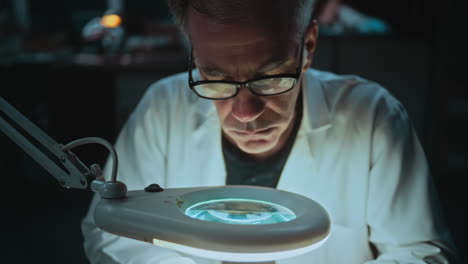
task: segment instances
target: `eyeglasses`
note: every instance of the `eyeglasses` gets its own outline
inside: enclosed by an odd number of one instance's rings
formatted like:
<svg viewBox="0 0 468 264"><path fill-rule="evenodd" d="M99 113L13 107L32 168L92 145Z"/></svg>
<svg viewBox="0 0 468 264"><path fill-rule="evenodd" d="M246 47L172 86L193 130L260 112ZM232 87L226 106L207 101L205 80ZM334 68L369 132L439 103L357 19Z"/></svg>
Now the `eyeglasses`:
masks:
<svg viewBox="0 0 468 264"><path fill-rule="evenodd" d="M192 76L193 60L193 49L192 47L189 62L189 80L188 80L190 88L199 96L203 98L215 100L222 100L234 97L238 94L241 87L246 87L254 94L260 96L270 96L285 93L293 89L298 81L300 76L303 64L302 54L303 54L304 41L302 41L301 48L299 55L299 64L295 74L282 74L270 75L242 82L223 80L212 80L194 81Z"/></svg>

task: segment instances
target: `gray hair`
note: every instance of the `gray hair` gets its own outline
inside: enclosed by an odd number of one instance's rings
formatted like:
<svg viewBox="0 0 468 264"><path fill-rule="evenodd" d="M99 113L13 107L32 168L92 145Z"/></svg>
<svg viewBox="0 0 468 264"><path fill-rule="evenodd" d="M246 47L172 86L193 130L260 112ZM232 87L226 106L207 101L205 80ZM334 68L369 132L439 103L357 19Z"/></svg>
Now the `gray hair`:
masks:
<svg viewBox="0 0 468 264"><path fill-rule="evenodd" d="M302 35L311 21L315 0L244 0L229 0L225 1L219 0L167 0L169 8L173 16L174 21L185 31L186 16L188 8L192 8L202 14L204 14L216 20L218 23L229 24L233 22L242 22L242 20L249 21L250 18L255 15L254 11L248 12L251 8L252 5L264 4L266 6L272 9L278 9L284 17L297 17L294 22L299 34ZM284 4L287 3L292 7L290 9L286 9L280 4Z"/></svg>

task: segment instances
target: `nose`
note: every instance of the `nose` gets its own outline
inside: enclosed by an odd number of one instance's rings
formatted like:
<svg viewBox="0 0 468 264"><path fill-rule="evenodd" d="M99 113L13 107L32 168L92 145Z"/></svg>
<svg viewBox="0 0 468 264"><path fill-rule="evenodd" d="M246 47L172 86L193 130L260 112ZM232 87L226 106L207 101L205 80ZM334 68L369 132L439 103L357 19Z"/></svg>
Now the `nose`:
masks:
<svg viewBox="0 0 468 264"><path fill-rule="evenodd" d="M249 89L245 87L241 87L237 96L233 98L234 101L232 107L232 115L238 120L242 122L247 122L252 121L258 118L265 110L265 102L258 96L252 93Z"/></svg>

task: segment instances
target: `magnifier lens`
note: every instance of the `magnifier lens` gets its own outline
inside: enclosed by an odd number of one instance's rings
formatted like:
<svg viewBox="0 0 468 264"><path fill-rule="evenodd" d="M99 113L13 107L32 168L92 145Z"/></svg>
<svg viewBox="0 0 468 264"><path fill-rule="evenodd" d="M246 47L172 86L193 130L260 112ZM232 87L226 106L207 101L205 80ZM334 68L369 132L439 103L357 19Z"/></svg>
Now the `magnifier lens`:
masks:
<svg viewBox="0 0 468 264"><path fill-rule="evenodd" d="M272 203L262 201L247 199L218 199L198 203L188 208L185 213L188 216L197 219L206 221L233 224L255 225L262 224L270 224L286 222L290 221L296 218L296 215L290 210L285 207Z"/></svg>

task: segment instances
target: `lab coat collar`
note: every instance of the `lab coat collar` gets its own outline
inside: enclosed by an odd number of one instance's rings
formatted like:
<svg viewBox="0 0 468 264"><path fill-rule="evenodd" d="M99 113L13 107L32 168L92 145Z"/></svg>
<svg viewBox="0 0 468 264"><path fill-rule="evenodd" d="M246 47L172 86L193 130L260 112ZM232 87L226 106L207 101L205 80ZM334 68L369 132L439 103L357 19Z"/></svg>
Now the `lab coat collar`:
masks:
<svg viewBox="0 0 468 264"><path fill-rule="evenodd" d="M317 132L328 129L331 125L331 121L329 108L328 103L326 99L324 90L319 78L320 73L314 70L310 69L303 74L303 94L304 92L303 101L303 124L302 128L305 133Z"/></svg>

